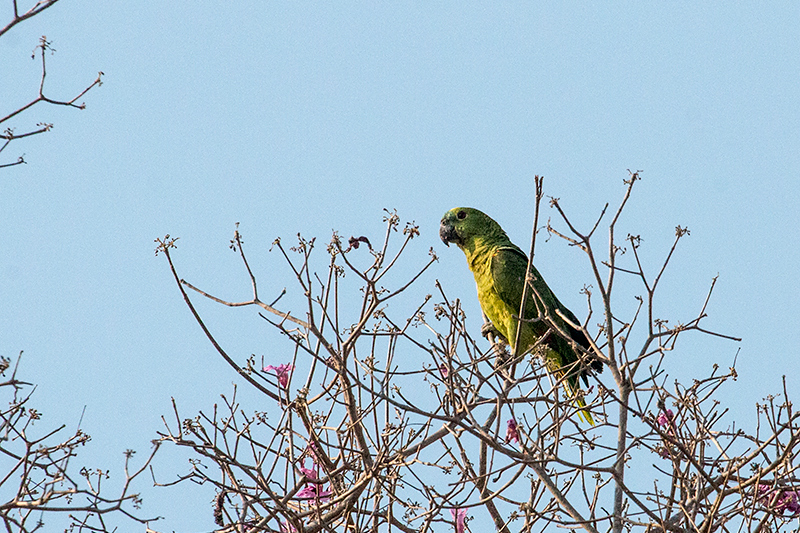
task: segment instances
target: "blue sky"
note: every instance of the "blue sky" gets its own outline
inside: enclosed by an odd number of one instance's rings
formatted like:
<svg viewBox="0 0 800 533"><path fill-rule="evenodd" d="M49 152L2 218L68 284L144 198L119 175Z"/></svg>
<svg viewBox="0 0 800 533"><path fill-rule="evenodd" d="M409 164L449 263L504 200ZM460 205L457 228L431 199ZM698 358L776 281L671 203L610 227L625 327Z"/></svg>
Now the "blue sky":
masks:
<svg viewBox="0 0 800 533"><path fill-rule="evenodd" d="M673 356L674 375L690 377L716 363L728 367L740 345L739 380L725 392L738 421L752 420L754 402L779 389L781 373L798 389L799 300L797 214L800 192L800 4L787 2L753 5L685 2L533 5L526 3L237 3L62 2L0 38L0 115L36 95L40 70L29 54L42 34L53 42L46 91L56 99L74 95L104 70L104 85L85 96L86 111L37 106L13 124L21 131L42 121L55 123L53 132L13 144L3 156L25 155L28 164L0 172L0 353L11 358L23 349L22 376L39 385L35 398L47 424L76 424L86 404L83 428L94 437L81 458L89 465L120 469L126 447L145 452L174 396L187 417L211 406L236 380L192 321L152 240L167 233L181 237L175 258L184 277L231 300L248 298L246 274L227 246L238 221L265 292L292 285L270 245L276 236L289 240L298 232L326 243L332 231L380 239L384 207L420 225L422 235L404 267L410 273L434 246L441 259L415 289L420 296L432 291L435 278L468 304L476 332L479 325L473 282L459 251L437 241L438 218L456 204L478 207L496 218L515 241L526 249L532 225L533 175L545 175L545 194L555 196L578 224L587 229L607 201L617 204L629 169L643 171L620 231L643 235L646 264L653 273L669 247L676 225L689 226L692 235L681 243L657 304L665 316L684 321L695 317L713 275L720 275L706 326L745 339L739 344L687 335ZM582 318L586 307L578 289L592 281L584 258L553 238L538 245L537 265L561 299ZM221 309L205 304L200 307L238 356L274 353L280 339L259 324L254 311ZM212 529L210 490L181 490L186 506L173 506L177 493L145 489L145 513L168 515L159 530L205 531ZM166 479L185 465L185 459L166 451L156 462Z"/></svg>

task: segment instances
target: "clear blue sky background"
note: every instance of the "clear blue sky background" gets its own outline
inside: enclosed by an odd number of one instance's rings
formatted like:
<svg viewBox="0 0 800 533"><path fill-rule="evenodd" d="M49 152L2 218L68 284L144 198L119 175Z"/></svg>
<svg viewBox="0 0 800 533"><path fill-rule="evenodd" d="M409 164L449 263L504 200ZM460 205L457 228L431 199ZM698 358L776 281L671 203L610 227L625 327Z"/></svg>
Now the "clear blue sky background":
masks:
<svg viewBox="0 0 800 533"><path fill-rule="evenodd" d="M740 425L752 421L755 401L780 389L780 376L786 373L790 392L800 386L797 212L800 201L800 4L788 1L754 5L684 2L566 3L546 6L526 3L435 3L95 2L66 0L0 38L0 116L36 95L40 70L29 54L42 34L53 41L46 92L57 99L74 95L104 70L104 85L86 95L86 111L37 107L14 122L19 132L41 121L56 123L53 132L11 145L3 161L24 153L29 164L0 171L0 354L13 358L23 349L22 377L39 384L34 403L45 413L42 428L64 422L74 428L86 404L83 428L94 437L77 462L111 468L119 479L123 450L133 448L144 454L174 396L187 417L209 408L236 380L200 332L180 298L162 257L154 257L154 239L168 233L181 238L175 257L184 277L222 296L243 301L249 294L245 273L227 246L238 221L266 295L292 283L276 254L266 253L275 236L290 240L298 231L327 243L332 229L380 240L383 208L397 209L402 219L417 221L423 234L402 268L410 275L433 245L442 259L416 287L412 300L432 291L435 278L443 281L450 295L464 299L476 333L480 323L473 282L459 250L443 248L437 237L438 220L449 207L469 204L492 214L525 249L531 235L534 174L545 175L545 194L556 196L581 227L588 228L606 201L619 202L628 169L644 171L619 232L642 234L646 264L654 273L680 224L691 229L666 276L658 304L661 316L684 321L695 317L713 275L720 274L706 326L745 339L739 344L687 335L666 366L678 377L704 376L715 362L729 367L738 347L740 379L722 395ZM283 362L286 345L255 318L255 311L222 309L204 303L200 308L240 361L252 353ZM213 529L210 488L154 491L144 479L145 514L168 516L156 530L207 531ZM592 279L581 253L554 239L538 242L537 265L564 302L583 318L587 310L579 289ZM166 451L155 462L164 482L186 467L184 456ZM9 2L3 2L0 23L9 19Z"/></svg>

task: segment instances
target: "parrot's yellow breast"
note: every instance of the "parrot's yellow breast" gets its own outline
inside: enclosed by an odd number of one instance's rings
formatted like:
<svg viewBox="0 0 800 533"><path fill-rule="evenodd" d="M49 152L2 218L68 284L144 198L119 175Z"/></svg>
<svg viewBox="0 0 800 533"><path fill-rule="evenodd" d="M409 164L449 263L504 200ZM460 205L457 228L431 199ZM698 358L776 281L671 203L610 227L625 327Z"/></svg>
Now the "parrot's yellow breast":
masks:
<svg viewBox="0 0 800 533"><path fill-rule="evenodd" d="M495 254L491 254L488 261L484 260L473 261L469 262L470 269L473 273L476 283L479 303L484 313L501 335L505 337L512 350L516 337L517 326L519 322L516 317L519 312L519 308L513 308L502 299L495 288L491 270L491 258ZM520 352L524 351L536 341L529 324L524 324L520 341Z"/></svg>

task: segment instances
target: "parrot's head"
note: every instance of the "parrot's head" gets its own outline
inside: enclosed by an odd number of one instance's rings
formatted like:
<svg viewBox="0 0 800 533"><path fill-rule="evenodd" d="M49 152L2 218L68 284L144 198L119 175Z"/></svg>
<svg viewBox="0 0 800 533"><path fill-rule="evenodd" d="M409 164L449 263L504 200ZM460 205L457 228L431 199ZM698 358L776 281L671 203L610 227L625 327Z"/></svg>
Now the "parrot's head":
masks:
<svg viewBox="0 0 800 533"><path fill-rule="evenodd" d="M505 233L497 222L484 213L474 208L458 207L447 211L441 220L439 234L442 241L449 247L449 243L455 243L461 248L471 248L476 239L499 237L507 238Z"/></svg>

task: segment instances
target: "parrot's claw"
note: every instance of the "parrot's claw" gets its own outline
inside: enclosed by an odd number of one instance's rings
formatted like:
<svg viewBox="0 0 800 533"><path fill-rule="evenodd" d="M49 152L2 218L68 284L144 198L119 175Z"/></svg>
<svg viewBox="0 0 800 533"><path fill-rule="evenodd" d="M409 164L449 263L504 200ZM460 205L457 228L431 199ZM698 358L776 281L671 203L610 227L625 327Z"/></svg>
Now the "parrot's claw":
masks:
<svg viewBox="0 0 800 533"><path fill-rule="evenodd" d="M488 339L489 335L493 335L493 336L498 339L503 337L500 333L491 322L487 322L482 324L481 329L481 334L483 337Z"/></svg>

